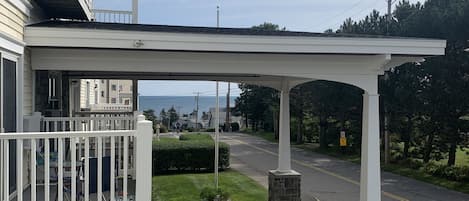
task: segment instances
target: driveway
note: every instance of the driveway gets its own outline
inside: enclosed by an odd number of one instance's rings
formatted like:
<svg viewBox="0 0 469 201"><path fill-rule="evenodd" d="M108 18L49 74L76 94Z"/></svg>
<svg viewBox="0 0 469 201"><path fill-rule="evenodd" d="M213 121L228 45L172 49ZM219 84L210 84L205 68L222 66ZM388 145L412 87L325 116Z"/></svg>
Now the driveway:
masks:
<svg viewBox="0 0 469 201"><path fill-rule="evenodd" d="M292 148L291 152L292 156L292 168L302 174L302 201L358 201L360 192L359 189L360 165L334 158L324 155L302 150L297 148ZM231 152L232 168L233 168L249 176L267 188L267 171L277 167L277 161L278 145L257 137L238 133L222 133L221 140L231 145ZM382 201L406 200L413 201L469 201L469 195L457 192L433 185L411 179L390 173L382 172Z"/></svg>

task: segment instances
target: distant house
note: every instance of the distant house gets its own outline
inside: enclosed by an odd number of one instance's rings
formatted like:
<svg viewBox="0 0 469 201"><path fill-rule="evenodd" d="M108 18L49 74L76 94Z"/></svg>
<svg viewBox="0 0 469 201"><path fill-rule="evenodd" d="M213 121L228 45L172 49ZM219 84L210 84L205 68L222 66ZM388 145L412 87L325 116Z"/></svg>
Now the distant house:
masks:
<svg viewBox="0 0 469 201"><path fill-rule="evenodd" d="M216 113L216 108L213 107L209 108L208 117L207 129L208 128L213 128L215 127ZM221 126L225 125L226 119L226 111L227 113L226 107L220 107L219 110L219 118L220 126ZM241 126L242 122L242 116L234 116L232 112L230 112L230 122L232 123L236 123ZM234 109L235 108L230 108L230 111L233 111Z"/></svg>

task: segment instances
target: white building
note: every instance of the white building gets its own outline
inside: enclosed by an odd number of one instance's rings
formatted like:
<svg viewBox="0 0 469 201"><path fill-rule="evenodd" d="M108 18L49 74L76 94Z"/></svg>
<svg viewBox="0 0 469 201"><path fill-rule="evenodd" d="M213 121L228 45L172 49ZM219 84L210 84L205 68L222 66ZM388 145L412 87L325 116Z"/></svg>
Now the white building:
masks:
<svg viewBox="0 0 469 201"><path fill-rule="evenodd" d="M94 79L79 79L80 87L80 107L77 111L105 112L116 111L124 111L129 112L133 111L133 91L132 80L116 80ZM79 97L70 97L73 99L77 99Z"/></svg>

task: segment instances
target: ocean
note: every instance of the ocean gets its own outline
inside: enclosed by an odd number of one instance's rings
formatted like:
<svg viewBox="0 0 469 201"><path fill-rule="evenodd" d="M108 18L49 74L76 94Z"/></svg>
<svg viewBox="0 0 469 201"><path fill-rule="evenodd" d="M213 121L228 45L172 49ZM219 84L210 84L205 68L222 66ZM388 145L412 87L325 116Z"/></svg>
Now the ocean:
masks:
<svg viewBox="0 0 469 201"><path fill-rule="evenodd" d="M168 110L173 106L179 114L188 114L196 109L196 101L195 96L139 96L139 110L142 111L149 109L153 109L155 111L155 115L159 115L160 111L163 109ZM210 107L215 107L216 103L216 96L199 96L199 116L203 112L208 112ZM220 108L226 107L226 96L220 96L219 101ZM230 97L230 106L234 108L236 97Z"/></svg>

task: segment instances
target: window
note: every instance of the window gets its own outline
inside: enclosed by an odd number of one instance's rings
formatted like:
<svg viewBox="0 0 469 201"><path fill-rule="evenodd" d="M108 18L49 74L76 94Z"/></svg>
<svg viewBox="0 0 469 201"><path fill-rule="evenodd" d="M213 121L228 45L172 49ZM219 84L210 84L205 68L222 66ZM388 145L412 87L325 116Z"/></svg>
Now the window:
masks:
<svg viewBox="0 0 469 201"><path fill-rule="evenodd" d="M101 91L101 97L105 97L105 94L104 96L105 92L103 91Z"/></svg>
<svg viewBox="0 0 469 201"><path fill-rule="evenodd" d="M123 86L121 85L119 85L119 91L123 91Z"/></svg>
<svg viewBox="0 0 469 201"><path fill-rule="evenodd" d="M117 89L117 87L114 83L112 86L111 84L111 89L112 91L116 91Z"/></svg>
<svg viewBox="0 0 469 201"><path fill-rule="evenodd" d="M111 103L115 104L116 102L116 98L111 98Z"/></svg>
<svg viewBox="0 0 469 201"><path fill-rule="evenodd" d="M101 80L101 82L103 85L105 81L103 80Z"/></svg>

